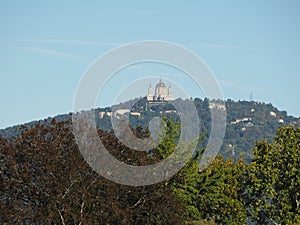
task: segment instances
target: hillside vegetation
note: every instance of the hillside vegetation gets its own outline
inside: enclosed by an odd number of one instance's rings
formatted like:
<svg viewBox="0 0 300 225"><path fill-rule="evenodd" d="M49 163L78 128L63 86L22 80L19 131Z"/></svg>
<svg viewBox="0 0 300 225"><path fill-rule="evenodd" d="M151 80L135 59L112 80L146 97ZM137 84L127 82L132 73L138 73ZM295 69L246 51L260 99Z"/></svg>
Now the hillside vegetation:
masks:
<svg viewBox="0 0 300 225"><path fill-rule="evenodd" d="M300 126L300 119L292 116L288 116L286 111L281 111L269 104L259 102L237 101L227 100L225 103L227 116L226 121L227 123L225 137L221 148L220 153L225 159L233 158L234 160L238 159L241 152L245 162L250 163L253 156L252 150L256 140L263 140L272 141L276 134L276 130L280 127L289 125L295 127ZM129 115L131 126L135 128L141 126L145 131L148 126L149 122L153 117L165 115L172 119L175 122L180 122L178 115L173 112L174 108L172 104L167 102L163 104L151 105L147 104L147 100L143 98L128 101L117 106L119 109L123 106L133 105L131 112L138 112L140 115ZM219 102L206 99L202 100L196 97L193 101L198 112L200 123L200 131L205 138L199 147L205 147L210 133L211 117L209 106L211 102ZM113 111L111 106L106 108L95 108L96 122L98 129L108 131L112 130L111 119L109 112ZM22 133L23 127L19 125L0 130L0 136L5 137L9 137L16 136ZM44 125L49 125L53 118L50 117L44 120L34 121L23 125L28 128L34 127L38 123ZM56 122L66 121L71 118L71 114L57 115L55 118ZM103 118L100 118L100 113L103 113Z"/></svg>

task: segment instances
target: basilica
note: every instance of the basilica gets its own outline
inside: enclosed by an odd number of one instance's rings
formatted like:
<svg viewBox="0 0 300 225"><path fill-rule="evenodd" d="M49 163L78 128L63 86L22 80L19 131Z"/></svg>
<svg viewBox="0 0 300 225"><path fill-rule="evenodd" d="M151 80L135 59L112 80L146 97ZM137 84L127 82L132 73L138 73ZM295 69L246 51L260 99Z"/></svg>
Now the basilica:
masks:
<svg viewBox="0 0 300 225"><path fill-rule="evenodd" d="M149 85L148 90L147 100L150 101L169 101L173 100L172 91L171 85L167 88L164 82L163 82L161 78L160 81L156 84L155 89L155 93L153 96L152 88L151 84Z"/></svg>

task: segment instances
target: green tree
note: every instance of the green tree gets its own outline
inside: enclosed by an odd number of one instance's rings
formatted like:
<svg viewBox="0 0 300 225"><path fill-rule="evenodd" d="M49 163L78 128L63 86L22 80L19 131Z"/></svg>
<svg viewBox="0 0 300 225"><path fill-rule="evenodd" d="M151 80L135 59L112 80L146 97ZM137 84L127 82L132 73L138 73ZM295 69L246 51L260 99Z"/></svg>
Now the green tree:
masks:
<svg viewBox="0 0 300 225"><path fill-rule="evenodd" d="M245 175L245 195L244 200L249 211L249 216L251 220L259 224L283 224L300 223L300 138L300 128L284 127L277 129L277 136L272 143L267 143L266 141L262 141L256 144L254 151L254 157L252 162Z"/></svg>
<svg viewBox="0 0 300 225"><path fill-rule="evenodd" d="M177 175L174 176L169 182L173 191L180 200L184 203L186 210L186 215L189 221L202 221L202 219L207 219L222 224L245 224L246 216L246 211L241 198L242 191L240 185L240 181L246 166L243 164L242 160L238 160L235 164L232 160L224 161L222 157L217 157L209 167L203 171L199 171L199 161L205 149L202 150L198 148L195 151L193 156L186 164ZM166 124L166 135L160 145L159 149L164 158L171 153L176 147L176 140L179 134L178 130L179 124L175 124L170 120L165 118ZM195 141L201 141L201 137ZM185 148L189 148L188 144Z"/></svg>
<svg viewBox="0 0 300 225"><path fill-rule="evenodd" d="M219 224L246 224L246 211L242 199L242 190L240 185L246 165L241 160L237 160L235 163L231 160L224 161L222 157L218 156L207 169L203 171L199 171L199 158L202 152L199 152L195 157L190 160L177 176L175 176L172 181L172 189L181 201L185 204L187 217L191 220L199 220L203 219L212 220Z"/></svg>
<svg viewBox="0 0 300 225"><path fill-rule="evenodd" d="M197 187L198 171L199 166L198 162L200 153L196 150L194 156L186 164L181 170L180 172L173 177L165 183L170 185L173 191L180 200L185 204L186 210L186 215L191 218L200 219L200 214L195 204L198 193ZM162 125L165 132L163 137L161 137L162 140L157 148L162 158L166 158L175 150L180 135L180 131L181 123L174 123L171 119L167 117L163 117L162 121ZM182 152L187 151L190 143L185 143L187 144L180 147L183 147Z"/></svg>
<svg viewBox="0 0 300 225"><path fill-rule="evenodd" d="M175 123L169 118L165 116L162 119L161 129L164 130L163 135L162 137L158 137L162 139L160 143L157 148L162 157L163 158L167 158L175 149L177 145L177 140L179 139L180 133L180 127L181 127L180 123Z"/></svg>
<svg viewBox="0 0 300 225"><path fill-rule="evenodd" d="M242 199L242 191L240 183L246 166L241 159L235 162L231 159L224 161L222 157L218 156L207 169L199 173L198 184L199 195L197 201L198 210L202 213L201 217L205 219L214 219L217 224L246 224L246 211Z"/></svg>

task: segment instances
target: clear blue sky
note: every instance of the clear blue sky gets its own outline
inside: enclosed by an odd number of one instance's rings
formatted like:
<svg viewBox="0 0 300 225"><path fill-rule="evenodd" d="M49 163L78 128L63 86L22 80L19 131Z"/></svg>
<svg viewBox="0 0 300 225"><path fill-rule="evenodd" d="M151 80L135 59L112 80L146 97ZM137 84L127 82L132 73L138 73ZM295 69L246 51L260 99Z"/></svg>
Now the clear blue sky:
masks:
<svg viewBox="0 0 300 225"><path fill-rule="evenodd" d="M294 116L300 116L300 106L299 102L300 92L300 1L263 1L259 0L237 1L48 1L21 1L7 0L0 2L0 128L31 121L71 111L74 95L79 81L90 64L97 58L118 45L130 42L144 40L160 40L178 43L190 49L200 56L209 66L219 81L226 99L248 100L251 91L255 100L270 103ZM118 92L121 87L117 85L111 87L112 92ZM113 101L108 93L104 105ZM152 74L163 77L164 70ZM191 90L193 97L199 96L196 91ZM143 73L147 74L146 66Z"/></svg>

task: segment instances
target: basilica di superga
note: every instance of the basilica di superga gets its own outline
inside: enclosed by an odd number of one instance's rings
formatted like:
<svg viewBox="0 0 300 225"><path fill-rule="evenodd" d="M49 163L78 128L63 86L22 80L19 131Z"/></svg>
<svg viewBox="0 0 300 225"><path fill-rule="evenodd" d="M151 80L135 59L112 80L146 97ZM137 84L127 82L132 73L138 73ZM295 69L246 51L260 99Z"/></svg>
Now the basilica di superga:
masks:
<svg viewBox="0 0 300 225"><path fill-rule="evenodd" d="M156 84L155 88L155 92L153 96L153 94L152 85L150 84L148 88L148 93L146 97L147 99L146 108L152 105L163 104L166 102L171 101L174 99L172 93L172 89L170 85L169 85L168 89L165 83L164 83L161 78L160 81ZM111 117L114 116L118 118L122 115L127 114L127 113L134 116L140 116L142 112L133 111L123 108L125 109L119 109L114 112L108 111L103 111L99 112L99 115L101 119L105 116ZM165 110L164 113L176 113L176 110Z"/></svg>
<svg viewBox="0 0 300 225"><path fill-rule="evenodd" d="M153 96L152 85L150 84L148 88L147 100L151 102L152 101L156 102L157 101L172 101L173 99L172 93L172 89L170 85L168 88L167 88L164 82L163 82L161 78L160 81L156 84L155 88L155 92Z"/></svg>

